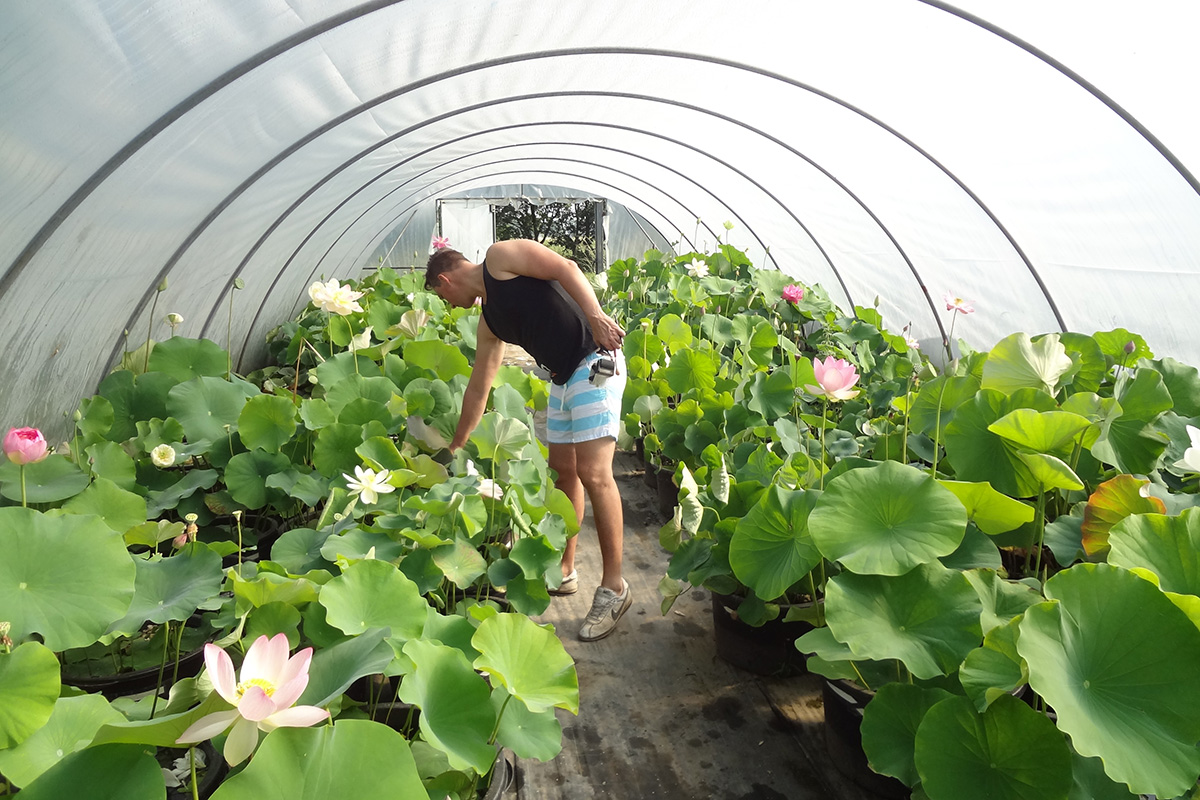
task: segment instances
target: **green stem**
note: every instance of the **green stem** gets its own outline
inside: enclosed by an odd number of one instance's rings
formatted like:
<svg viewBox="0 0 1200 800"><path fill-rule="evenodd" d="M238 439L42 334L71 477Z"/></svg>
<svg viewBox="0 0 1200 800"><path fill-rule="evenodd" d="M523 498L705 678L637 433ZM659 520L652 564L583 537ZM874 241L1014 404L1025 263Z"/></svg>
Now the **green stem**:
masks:
<svg viewBox="0 0 1200 800"><path fill-rule="evenodd" d="M872 691L868 683L863 677L861 673L853 661L849 662L857 677L861 685L869 691Z"/></svg>
<svg viewBox="0 0 1200 800"><path fill-rule="evenodd" d="M170 635L171 623L167 620L164 636L164 647L155 688L155 693L149 718L153 720L162 686L162 682L168 657L170 640Z"/></svg>
<svg viewBox="0 0 1200 800"><path fill-rule="evenodd" d="M25 465L21 464L19 467L22 507L27 509L26 479L25 481Z"/></svg>
<svg viewBox="0 0 1200 800"><path fill-rule="evenodd" d="M178 682L179 668L181 657L182 640L187 625L181 621L176 639L175 646L175 657L172 676L172 687Z"/></svg>
<svg viewBox="0 0 1200 800"><path fill-rule="evenodd" d="M226 347L227 353L227 369L226 380L229 381L232 370L231 340L232 318L234 290L231 290L229 297L227 327L227 343Z"/></svg>
<svg viewBox="0 0 1200 800"><path fill-rule="evenodd" d="M1037 551L1034 574L1040 573L1041 568L1042 546L1043 548L1045 529L1045 517L1046 497L1044 491L1039 491L1035 520L1035 528L1038 534L1036 547ZM1028 572L1029 562L1029 553L1027 553L1026 560L1026 572Z"/></svg>
<svg viewBox="0 0 1200 800"><path fill-rule="evenodd" d="M152 304L152 308L148 325L146 345L146 352L143 371L148 371L148 363L150 355L150 344L158 296L162 292L159 289L155 294Z"/></svg>
<svg viewBox="0 0 1200 800"><path fill-rule="evenodd" d="M821 455L820 468L820 479L819 486L823 491L825 472L825 433L827 420L828 402L828 396L823 397L822 419L821 421L820 440Z"/></svg>
<svg viewBox="0 0 1200 800"><path fill-rule="evenodd" d="M241 518L240 514L235 516L235 520L237 528L238 538L238 574L241 575L242 557L242 542L243 536Z"/></svg>
<svg viewBox="0 0 1200 800"><path fill-rule="evenodd" d="M189 748L189 754L191 778L191 784L193 800L199 800L198 784L196 771L195 756L195 746Z"/></svg>
<svg viewBox="0 0 1200 800"><path fill-rule="evenodd" d="M351 354L354 361L355 373L359 375L359 370L356 351L352 349ZM353 328L349 319L345 318L348 330L348 331L353 342L354 334Z"/></svg>
<svg viewBox="0 0 1200 800"><path fill-rule="evenodd" d="M937 464L939 459L940 437L940 421L943 404L945 389L949 379L947 375L943 374L942 378L943 382L939 388L939 392L935 418L934 446L930 475L936 479L937 473Z"/></svg>

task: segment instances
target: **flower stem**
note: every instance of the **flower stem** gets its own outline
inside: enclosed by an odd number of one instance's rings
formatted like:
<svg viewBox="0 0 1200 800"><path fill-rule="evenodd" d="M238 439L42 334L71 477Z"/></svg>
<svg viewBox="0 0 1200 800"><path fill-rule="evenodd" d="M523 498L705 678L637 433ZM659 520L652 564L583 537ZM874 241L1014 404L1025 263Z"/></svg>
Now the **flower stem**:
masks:
<svg viewBox="0 0 1200 800"><path fill-rule="evenodd" d="M351 354L354 361L355 371L356 375L359 374L358 360L357 352L351 347ZM354 335L354 331L349 319L345 317L349 335L350 333L351 341L353 343Z"/></svg>
<svg viewBox="0 0 1200 800"><path fill-rule="evenodd" d="M232 321L233 303L234 291L230 290L229 299L227 326L227 342L226 346L227 354L227 367L226 380L229 381L232 370L231 339Z"/></svg>
<svg viewBox="0 0 1200 800"><path fill-rule="evenodd" d="M165 624L163 654L161 660L155 688L155 693L150 713L150 718L153 719L161 691L163 678L168 657L170 640L171 624L169 620Z"/></svg>
<svg viewBox="0 0 1200 800"><path fill-rule="evenodd" d="M27 509L26 479L25 481L25 465L21 464L19 467L21 494L22 507Z"/></svg>
<svg viewBox="0 0 1200 800"><path fill-rule="evenodd" d="M148 371L148 363L150 355L150 345L153 326L156 310L158 296L161 292L161 289L156 292L152 304L151 314L149 318L146 345L146 353L144 363L143 372Z"/></svg>
<svg viewBox="0 0 1200 800"><path fill-rule="evenodd" d="M825 459L826 455L825 444L825 433L827 420L828 404L828 398L826 395L823 399L822 415L820 435L821 458L819 467L820 469L820 475L819 488L823 490L825 474Z"/></svg>
<svg viewBox="0 0 1200 800"><path fill-rule="evenodd" d="M197 778L195 758L195 747L193 746L189 748L189 755L191 778L191 787L193 800L199 800L198 783Z"/></svg>

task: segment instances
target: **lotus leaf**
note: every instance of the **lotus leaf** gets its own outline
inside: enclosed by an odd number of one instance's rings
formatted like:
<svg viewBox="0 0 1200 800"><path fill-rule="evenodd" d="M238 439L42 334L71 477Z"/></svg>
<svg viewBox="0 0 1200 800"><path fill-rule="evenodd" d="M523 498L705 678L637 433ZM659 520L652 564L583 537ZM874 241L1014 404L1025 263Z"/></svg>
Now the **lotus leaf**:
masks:
<svg viewBox="0 0 1200 800"><path fill-rule="evenodd" d="M126 613L134 593L135 567L121 535L111 531L98 517L74 515L47 516L30 509L0 507L0 551L6 555L0 562L0 606L7 621L12 622L11 637L17 644L38 632L49 649L56 651L93 644L112 623Z"/></svg>
<svg viewBox="0 0 1200 800"><path fill-rule="evenodd" d="M45 724L51 716L60 690L60 665L53 652L39 642L32 641L19 645L10 652L0 654L0 756L9 748L17 746ZM11 777L15 776L0 759L0 770Z"/></svg>
<svg viewBox="0 0 1200 800"><path fill-rule="evenodd" d="M150 354L148 372L164 373L181 382L204 376L223 378L229 373L229 353L209 339L195 339L179 336L175 336L156 344Z"/></svg>
<svg viewBox="0 0 1200 800"><path fill-rule="evenodd" d="M1090 555L1096 555L1105 551L1109 545L1109 535L1112 528L1123 519L1133 514L1162 514L1166 512L1165 504L1157 498L1143 495L1141 490L1149 484L1148 480L1136 478L1123 473L1099 485L1089 498L1085 507L1081 527L1083 549Z"/></svg>
<svg viewBox="0 0 1200 800"><path fill-rule="evenodd" d="M1128 785L1133 792L1175 797L1192 786L1200 773L1200 688L1193 679L1195 663L1200 663L1200 629L1153 584L1128 571L1105 564L1079 564L1052 577L1043 587L1049 601L1029 608L1020 626L1018 650L1029 666L1030 684L1058 714L1058 727L1070 736L1077 753L1100 757L1110 778Z"/></svg>
<svg viewBox="0 0 1200 800"><path fill-rule="evenodd" d="M103 725L125 721L125 717L111 706L105 698L97 694L60 698L53 706L53 711L47 723L13 750L0 750L0 771L18 786L27 786L66 755L81 749L88 744Z"/></svg>
<svg viewBox="0 0 1200 800"><path fill-rule="evenodd" d="M257 448L274 454L291 439L297 427L297 408L291 399L285 397L265 394L249 399L239 415L238 424L238 433L246 447L252 450Z"/></svg>
<svg viewBox="0 0 1200 800"><path fill-rule="evenodd" d="M403 348L403 358L406 363L429 370L441 380L448 382L456 375L471 375L471 364L458 348L446 342L438 340L412 341Z"/></svg>
<svg viewBox="0 0 1200 800"><path fill-rule="evenodd" d="M1011 696L1001 696L981 715L966 697L952 697L941 701L928 710L917 731L915 741L915 764L925 792L931 800L961 800L968 797L980 797L986 786L986 796L991 800L1059 800L1066 797L1072 780L1070 751L1065 739L1048 718Z"/></svg>
<svg viewBox="0 0 1200 800"><path fill-rule="evenodd" d="M344 719L333 724L310 728L279 728L270 733L245 769L224 781L212 796L212 800L319 800L346 795L349 786L356 800L392 800L399 797L426 797L408 741L399 733L386 726L366 720Z"/></svg>
<svg viewBox="0 0 1200 800"><path fill-rule="evenodd" d="M357 634L373 627L390 627L392 640L401 642L420 637L423 627L428 603L419 593L415 584L389 563L375 560L364 560L351 565L339 576L329 581L320 591L320 604L326 608L328 623L350 634Z"/></svg>
<svg viewBox="0 0 1200 800"><path fill-rule="evenodd" d="M111 625L108 631L130 635L136 633L146 622L161 623L188 619L202 604L220 592L223 576L221 556L202 543L191 543L173 557L150 560L135 558L136 572L134 598L125 616Z"/></svg>
<svg viewBox="0 0 1200 800"><path fill-rule="evenodd" d="M871 769L878 773L895 777L910 787L920 781L913 755L917 731L927 711L934 705L952 695L946 690L892 682L882 686L866 706L861 724L862 745Z"/></svg>
<svg viewBox="0 0 1200 800"><path fill-rule="evenodd" d="M504 613L496 615L484 621L472 639L472 645L480 654L473 666L489 675L535 713L556 707L579 714L579 685L574 663L551 628L538 625L525 615Z"/></svg>
<svg viewBox="0 0 1200 800"><path fill-rule="evenodd" d="M949 491L919 469L894 462L884 462L867 468L849 471L831 480L809 518L809 532L820 551L827 559L840 562L850 571L866 574L901 575L917 566L954 552L965 535L967 515L962 503Z"/></svg>
<svg viewBox="0 0 1200 800"><path fill-rule="evenodd" d="M993 628L985 635L983 645L968 653L959 671L959 681L978 711L982 712L1001 695L1010 694L1027 683L1028 672L1017 650L1016 641L1021 617L1015 617L1007 623Z"/></svg>
<svg viewBox="0 0 1200 800"><path fill-rule="evenodd" d="M470 768L481 774L486 773L497 754L496 748L488 743L497 719L490 701L490 690L459 649L416 638L404 645L404 654L412 660L416 668L404 676L398 694L399 698L422 709L419 724L424 738L446 753L455 769Z"/></svg>
<svg viewBox="0 0 1200 800"><path fill-rule="evenodd" d="M963 573L947 569L936 562L920 566L901 576L860 575L844 572L830 579L826 586L826 616L828 627L835 638L850 645L856 657L882 661L895 658L901 660L915 677L925 679L953 673L967 655L982 639L980 620L982 607L977 594Z"/></svg>
<svg viewBox="0 0 1200 800"><path fill-rule="evenodd" d="M1109 541L1112 548L1107 563L1130 569L1141 568L1155 573L1161 590L1181 594L1200 595L1200 509L1192 508L1175 517L1146 513L1126 517L1112 529Z"/></svg>
<svg viewBox="0 0 1200 800"><path fill-rule="evenodd" d="M996 344L990 352L984 365L981 388L995 390L1008 394L1027 388L1041 390L1053 395L1058 387L1058 381L1072 366L1072 362L1058 336L1053 334L1046 335L1033 342L1027 334L1019 332L1010 335Z"/></svg>
<svg viewBox="0 0 1200 800"><path fill-rule="evenodd" d="M118 800L122 798L165 798L165 790L161 768L143 744L108 744L89 747L67 755L32 783L21 789L21 800L61 800L68 797L74 800Z"/></svg>
<svg viewBox="0 0 1200 800"><path fill-rule="evenodd" d="M26 501L30 503L55 503L76 496L87 488L90 478L65 456L53 454L40 461L25 465L25 481ZM22 501L20 468L12 461L5 459L0 464L0 496L18 503Z"/></svg>
<svg viewBox="0 0 1200 800"><path fill-rule="evenodd" d="M777 486L768 489L744 517L738 520L730 546L729 559L736 577L763 599L770 600L781 597L789 587L800 580L821 562L822 558L808 529L810 515L821 493L814 491L791 491Z"/></svg>

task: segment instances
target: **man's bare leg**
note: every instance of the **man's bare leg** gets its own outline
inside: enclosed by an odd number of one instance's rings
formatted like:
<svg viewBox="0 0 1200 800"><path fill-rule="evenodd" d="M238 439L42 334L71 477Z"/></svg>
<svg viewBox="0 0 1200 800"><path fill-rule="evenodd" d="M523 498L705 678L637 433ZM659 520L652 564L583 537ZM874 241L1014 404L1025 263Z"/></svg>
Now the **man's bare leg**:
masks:
<svg viewBox="0 0 1200 800"><path fill-rule="evenodd" d="M585 511L584 488L577 474L575 445L567 444L549 443L548 448L549 452L548 465L557 472L556 487L565 493L576 510L577 521L581 526ZM575 568L574 563L578 536L572 536L567 541L561 564L563 577L569 575Z"/></svg>
<svg viewBox="0 0 1200 800"><path fill-rule="evenodd" d="M623 591L622 568L623 526L623 511L621 497L612 470L616 441L609 437L574 444L575 474L591 503L603 564L602 585L619 594ZM573 569L573 541L568 546Z"/></svg>

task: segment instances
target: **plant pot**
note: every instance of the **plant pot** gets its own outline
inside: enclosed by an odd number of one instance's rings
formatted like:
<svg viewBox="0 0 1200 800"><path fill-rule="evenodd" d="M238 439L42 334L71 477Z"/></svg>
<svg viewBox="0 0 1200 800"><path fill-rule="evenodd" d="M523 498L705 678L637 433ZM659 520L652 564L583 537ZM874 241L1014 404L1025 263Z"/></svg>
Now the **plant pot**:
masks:
<svg viewBox="0 0 1200 800"><path fill-rule="evenodd" d="M673 516L678 499L678 488L674 482L674 471L667 469L659 469L656 478L656 484L659 510L664 518L669 519Z"/></svg>
<svg viewBox="0 0 1200 800"><path fill-rule="evenodd" d="M95 674L72 674L68 669L69 664L64 664L61 679L62 683L93 693L99 693L108 699L139 694L170 686L173 679L180 679L197 675L204 663L203 645L180 655L177 670L174 659L168 661L162 672L162 687L159 686L160 664L119 673ZM198 625L201 617L192 617Z"/></svg>
<svg viewBox="0 0 1200 800"><path fill-rule="evenodd" d="M868 765L866 756L862 749L861 730L864 709L874 694L846 680L825 679L822 686L822 693L824 706L826 747L833 765L840 773L860 787L890 800L904 800L912 795L910 789L895 778L875 773Z"/></svg>
<svg viewBox="0 0 1200 800"><path fill-rule="evenodd" d="M499 800L515 782L516 776L516 757L508 748L503 748L498 754L492 770L490 783L485 789L480 791L479 796L482 800Z"/></svg>
<svg viewBox="0 0 1200 800"><path fill-rule="evenodd" d="M644 464L646 463L645 458L644 439L643 437L639 437L634 440L634 449L640 463Z"/></svg>
<svg viewBox="0 0 1200 800"><path fill-rule="evenodd" d="M814 626L806 621L785 622L780 619L772 620L761 626L751 626L741 620L736 613L742 598L713 592L712 605L714 637L718 656L731 665L759 675L786 676L798 675L806 672L805 655L796 649L795 642L798 637L812 630Z"/></svg>
<svg viewBox="0 0 1200 800"><path fill-rule="evenodd" d="M200 799L209 798L228 775L229 766L223 757L209 742L205 741L197 745L197 749L204 752L206 767L202 774L198 774L197 788ZM189 776L183 786L166 789L166 800L193 800ZM187 749L163 748L158 751L162 755L187 754ZM170 757L167 762L174 761Z"/></svg>
<svg viewBox="0 0 1200 800"><path fill-rule="evenodd" d="M644 464L643 480L645 484L652 489L656 489L658 481L657 476L659 468L650 461L645 459Z"/></svg>

